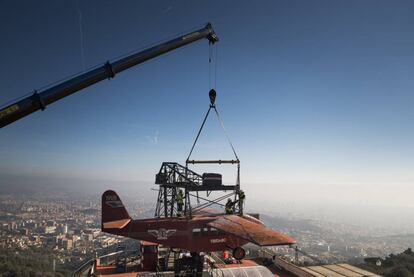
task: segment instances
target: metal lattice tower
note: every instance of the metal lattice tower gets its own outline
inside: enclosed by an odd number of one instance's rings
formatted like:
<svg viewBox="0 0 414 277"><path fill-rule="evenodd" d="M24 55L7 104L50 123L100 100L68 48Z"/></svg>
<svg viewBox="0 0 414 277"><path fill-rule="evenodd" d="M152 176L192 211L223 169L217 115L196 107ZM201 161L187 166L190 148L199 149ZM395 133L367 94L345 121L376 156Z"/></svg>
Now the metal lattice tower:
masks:
<svg viewBox="0 0 414 277"><path fill-rule="evenodd" d="M179 188L184 191L184 214L187 218L192 216L191 197L192 196L191 192L196 192L198 198L198 192L203 191L211 192L212 191L231 191L237 199L237 192L239 189L239 185L231 185L203 186L203 181L202 176L184 166L181 165L175 162L164 162L156 176L156 184L160 186L155 213L155 217L173 217L177 216L177 206L176 201ZM206 200L212 203L217 203L217 201L213 200L214 201Z"/></svg>

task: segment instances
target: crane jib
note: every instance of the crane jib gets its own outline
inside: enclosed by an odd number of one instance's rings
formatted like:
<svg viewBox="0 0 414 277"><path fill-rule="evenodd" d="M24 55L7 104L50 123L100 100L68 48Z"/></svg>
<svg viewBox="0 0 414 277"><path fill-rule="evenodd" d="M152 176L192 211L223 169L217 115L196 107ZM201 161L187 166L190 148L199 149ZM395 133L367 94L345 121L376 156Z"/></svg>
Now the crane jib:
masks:
<svg viewBox="0 0 414 277"><path fill-rule="evenodd" d="M210 43L216 43L218 39L210 23L203 28L178 37L169 41L160 44L117 60L111 63L107 62L103 65L93 69L39 92L35 91L32 95L24 98L11 104L0 110L0 128L16 121L38 110L44 110L46 106L54 102L103 80L113 78L117 73L173 50L204 38L208 39Z"/></svg>

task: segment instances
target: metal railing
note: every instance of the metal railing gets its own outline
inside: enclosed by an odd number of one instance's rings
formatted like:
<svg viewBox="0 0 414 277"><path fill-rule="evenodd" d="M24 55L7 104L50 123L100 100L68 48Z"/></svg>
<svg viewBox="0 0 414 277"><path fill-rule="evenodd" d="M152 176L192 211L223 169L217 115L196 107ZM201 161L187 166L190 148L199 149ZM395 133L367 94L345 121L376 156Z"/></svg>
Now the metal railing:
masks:
<svg viewBox="0 0 414 277"><path fill-rule="evenodd" d="M121 256L122 255L134 258L140 258L140 254L138 250L121 250L123 251L118 251L107 254L94 258L90 259L77 268L72 275L72 277L75 277L88 276L90 272L94 270L96 265L96 260L99 259L100 261L100 265L114 265L115 263ZM132 260L134 259L129 259Z"/></svg>

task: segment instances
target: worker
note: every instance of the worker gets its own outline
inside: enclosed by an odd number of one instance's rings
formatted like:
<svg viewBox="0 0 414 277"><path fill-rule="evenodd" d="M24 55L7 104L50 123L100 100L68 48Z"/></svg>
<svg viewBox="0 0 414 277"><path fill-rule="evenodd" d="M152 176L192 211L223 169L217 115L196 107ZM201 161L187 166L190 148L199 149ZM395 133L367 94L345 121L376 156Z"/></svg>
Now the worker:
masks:
<svg viewBox="0 0 414 277"><path fill-rule="evenodd" d="M234 203L229 197L225 206L225 210L226 214L233 214L234 210L233 209Z"/></svg>
<svg viewBox="0 0 414 277"><path fill-rule="evenodd" d="M241 215L243 213L243 209L245 198L245 194L243 190L240 190L239 193L239 207Z"/></svg>
<svg viewBox="0 0 414 277"><path fill-rule="evenodd" d="M182 214L183 207L184 203L183 194L182 190L180 189L178 192L176 200L177 204L177 216L179 216L179 218Z"/></svg>

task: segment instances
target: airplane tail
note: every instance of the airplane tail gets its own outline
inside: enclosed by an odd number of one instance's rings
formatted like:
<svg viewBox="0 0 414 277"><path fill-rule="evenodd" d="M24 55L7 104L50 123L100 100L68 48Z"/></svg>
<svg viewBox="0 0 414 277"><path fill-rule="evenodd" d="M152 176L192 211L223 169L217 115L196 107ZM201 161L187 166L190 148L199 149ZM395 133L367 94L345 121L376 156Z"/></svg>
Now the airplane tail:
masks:
<svg viewBox="0 0 414 277"><path fill-rule="evenodd" d="M103 193L102 198L102 221L101 226L102 230L109 229L121 229L127 225L131 221L131 217L130 217L121 200L115 191L108 190Z"/></svg>

